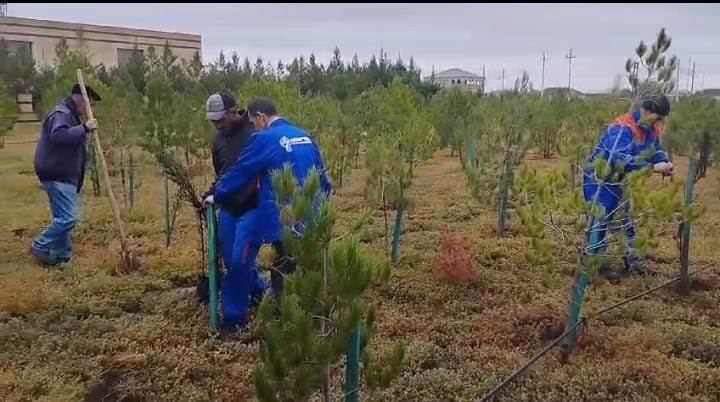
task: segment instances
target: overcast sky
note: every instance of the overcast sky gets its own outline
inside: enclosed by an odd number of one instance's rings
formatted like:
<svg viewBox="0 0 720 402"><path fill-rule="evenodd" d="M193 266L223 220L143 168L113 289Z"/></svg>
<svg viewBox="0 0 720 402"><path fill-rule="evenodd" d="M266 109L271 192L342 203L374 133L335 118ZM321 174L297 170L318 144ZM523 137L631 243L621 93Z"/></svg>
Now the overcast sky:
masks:
<svg viewBox="0 0 720 402"><path fill-rule="evenodd" d="M228 55L233 51L253 61L259 55L275 64L279 58L287 62L297 55L313 53L326 65L336 44L347 62L355 52L364 61L382 48L394 59L399 55L406 61L412 54L425 75L434 67L437 72L450 68L459 68L480 74L485 65L489 91L501 87L501 69L505 68L506 88L526 69L536 87L540 86L541 59L543 50L547 51L546 86L567 86L568 76L567 51L573 48L572 86L584 92L601 92L611 88L616 74L624 74L624 63L641 39L651 43L662 26L674 40L669 52L681 58L680 89L686 89L689 57L696 62L695 89L720 87L720 5L551 5L523 4L491 5L475 4L413 5L401 4L306 5L290 4L23 4L9 3L7 14L11 16L199 34L202 38L203 59L214 60L222 49Z"/></svg>

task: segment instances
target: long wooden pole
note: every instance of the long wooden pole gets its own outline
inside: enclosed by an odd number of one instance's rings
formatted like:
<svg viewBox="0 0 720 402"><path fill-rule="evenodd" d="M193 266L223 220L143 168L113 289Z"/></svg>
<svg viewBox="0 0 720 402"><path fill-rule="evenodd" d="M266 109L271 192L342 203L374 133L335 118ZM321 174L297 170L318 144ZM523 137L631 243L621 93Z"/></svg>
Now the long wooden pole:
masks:
<svg viewBox="0 0 720 402"><path fill-rule="evenodd" d="M101 169L110 201L114 219L121 238L122 257L124 266L127 272L137 269L137 262L134 257L130 252L128 239L123 225L117 201L113 192L109 175L101 144L96 129L93 138L94 136L94 144L97 156L101 163ZM86 107L87 116L89 120L95 119L92 109L84 82L82 71L77 68L77 78Z"/></svg>

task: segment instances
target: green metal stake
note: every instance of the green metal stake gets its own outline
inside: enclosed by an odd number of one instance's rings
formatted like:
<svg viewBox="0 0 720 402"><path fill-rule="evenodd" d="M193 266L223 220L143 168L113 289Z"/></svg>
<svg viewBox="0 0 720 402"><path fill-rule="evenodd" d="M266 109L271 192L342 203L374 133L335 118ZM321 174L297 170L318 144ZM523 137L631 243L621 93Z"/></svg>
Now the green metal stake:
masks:
<svg viewBox="0 0 720 402"><path fill-rule="evenodd" d="M129 155L129 202L130 208L134 208L135 198L135 189L134 166L133 155L132 152Z"/></svg>
<svg viewBox="0 0 720 402"><path fill-rule="evenodd" d="M572 328L580 319L585 296L590 279L588 269L592 256L584 256L581 264L580 271L576 277L573 285L573 289L569 315L568 320L567 327ZM566 339L564 355L567 357L575 346L577 333L577 327L570 332ZM591 234L588 243L594 246L600 242L599 232L595 230ZM592 246L588 249L593 250Z"/></svg>
<svg viewBox="0 0 720 402"><path fill-rule="evenodd" d="M345 402L358 402L359 398L359 371L360 355L362 330L360 324L358 323L352 335L348 346L345 382Z"/></svg>
<svg viewBox="0 0 720 402"><path fill-rule="evenodd" d="M402 230L402 221L403 217L404 209L403 207L399 207L396 212L396 216L394 229L392 246L391 253L391 259L393 263L397 262L399 255L399 251L400 241Z"/></svg>
<svg viewBox="0 0 720 402"><path fill-rule="evenodd" d="M682 291L686 292L690 290L689 273L689 257L691 226L691 222L686 220L682 224L681 262L681 270L680 272L681 280L680 284ZM687 181L686 180L685 193L685 206L688 207L694 203L693 196L694 186L697 169L697 161L694 157L689 157Z"/></svg>
<svg viewBox="0 0 720 402"><path fill-rule="evenodd" d="M477 157L476 144L476 140L474 136L472 136L468 139L469 155L472 169L477 167Z"/></svg>
<svg viewBox="0 0 720 402"><path fill-rule="evenodd" d="M512 166L512 154L510 150L506 150L504 161L504 166L503 177L501 183L501 195L499 209L497 233L498 233L498 237L503 237L505 231L507 215L507 206L509 194L510 182L510 178Z"/></svg>
<svg viewBox="0 0 720 402"><path fill-rule="evenodd" d="M170 243L170 233L171 229L170 224L170 216L169 185L169 181L166 175L165 180L165 223L166 243L166 247L169 247Z"/></svg>
<svg viewBox="0 0 720 402"><path fill-rule="evenodd" d="M567 328L573 328L566 339L562 353L566 360L575 346L577 333L577 324L580 319L585 296L590 279L588 270L592 262L595 257L584 250L579 273L576 276L573 286L567 325ZM590 232L584 247L592 254L598 249L598 245L603 240L600 236L600 231L597 230L597 222L604 222L606 215L604 210L600 217L589 216L587 227ZM600 185L592 199L591 213L597 209L600 190Z"/></svg>
<svg viewBox="0 0 720 402"><path fill-rule="evenodd" d="M209 308L210 326L212 330L216 331L219 329L218 322L218 307L217 275L216 254L215 223L215 215L213 206L208 206L206 209L206 216L208 239L208 244L209 290Z"/></svg>

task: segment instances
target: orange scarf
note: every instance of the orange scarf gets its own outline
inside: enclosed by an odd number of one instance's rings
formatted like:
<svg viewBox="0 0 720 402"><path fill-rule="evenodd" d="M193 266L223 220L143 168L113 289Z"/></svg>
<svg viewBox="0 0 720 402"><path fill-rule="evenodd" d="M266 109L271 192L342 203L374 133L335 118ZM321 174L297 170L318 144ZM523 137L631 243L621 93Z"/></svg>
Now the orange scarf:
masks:
<svg viewBox="0 0 720 402"><path fill-rule="evenodd" d="M633 116L632 111L615 119L613 124L623 125L628 126L631 130L634 136L636 141L640 144L644 144L646 140L646 136L645 132L641 129L635 120ZM662 129L662 125L660 121L653 122L653 130L658 138L660 137Z"/></svg>

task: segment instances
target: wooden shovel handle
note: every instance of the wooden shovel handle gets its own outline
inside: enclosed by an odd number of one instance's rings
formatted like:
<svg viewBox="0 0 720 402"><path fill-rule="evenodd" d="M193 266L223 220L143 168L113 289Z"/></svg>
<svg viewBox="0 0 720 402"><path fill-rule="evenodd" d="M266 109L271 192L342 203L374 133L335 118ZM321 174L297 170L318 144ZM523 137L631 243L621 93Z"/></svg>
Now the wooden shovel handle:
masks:
<svg viewBox="0 0 720 402"><path fill-rule="evenodd" d="M128 252L128 243L117 202L113 192L106 163L97 131L95 129L94 141L93 141L97 156L100 160L101 164L101 168L106 187L108 193L115 222L121 237L121 245L123 252ZM84 101L86 105L86 112L88 119L94 119L94 115L92 110L81 70L77 68L77 78Z"/></svg>

